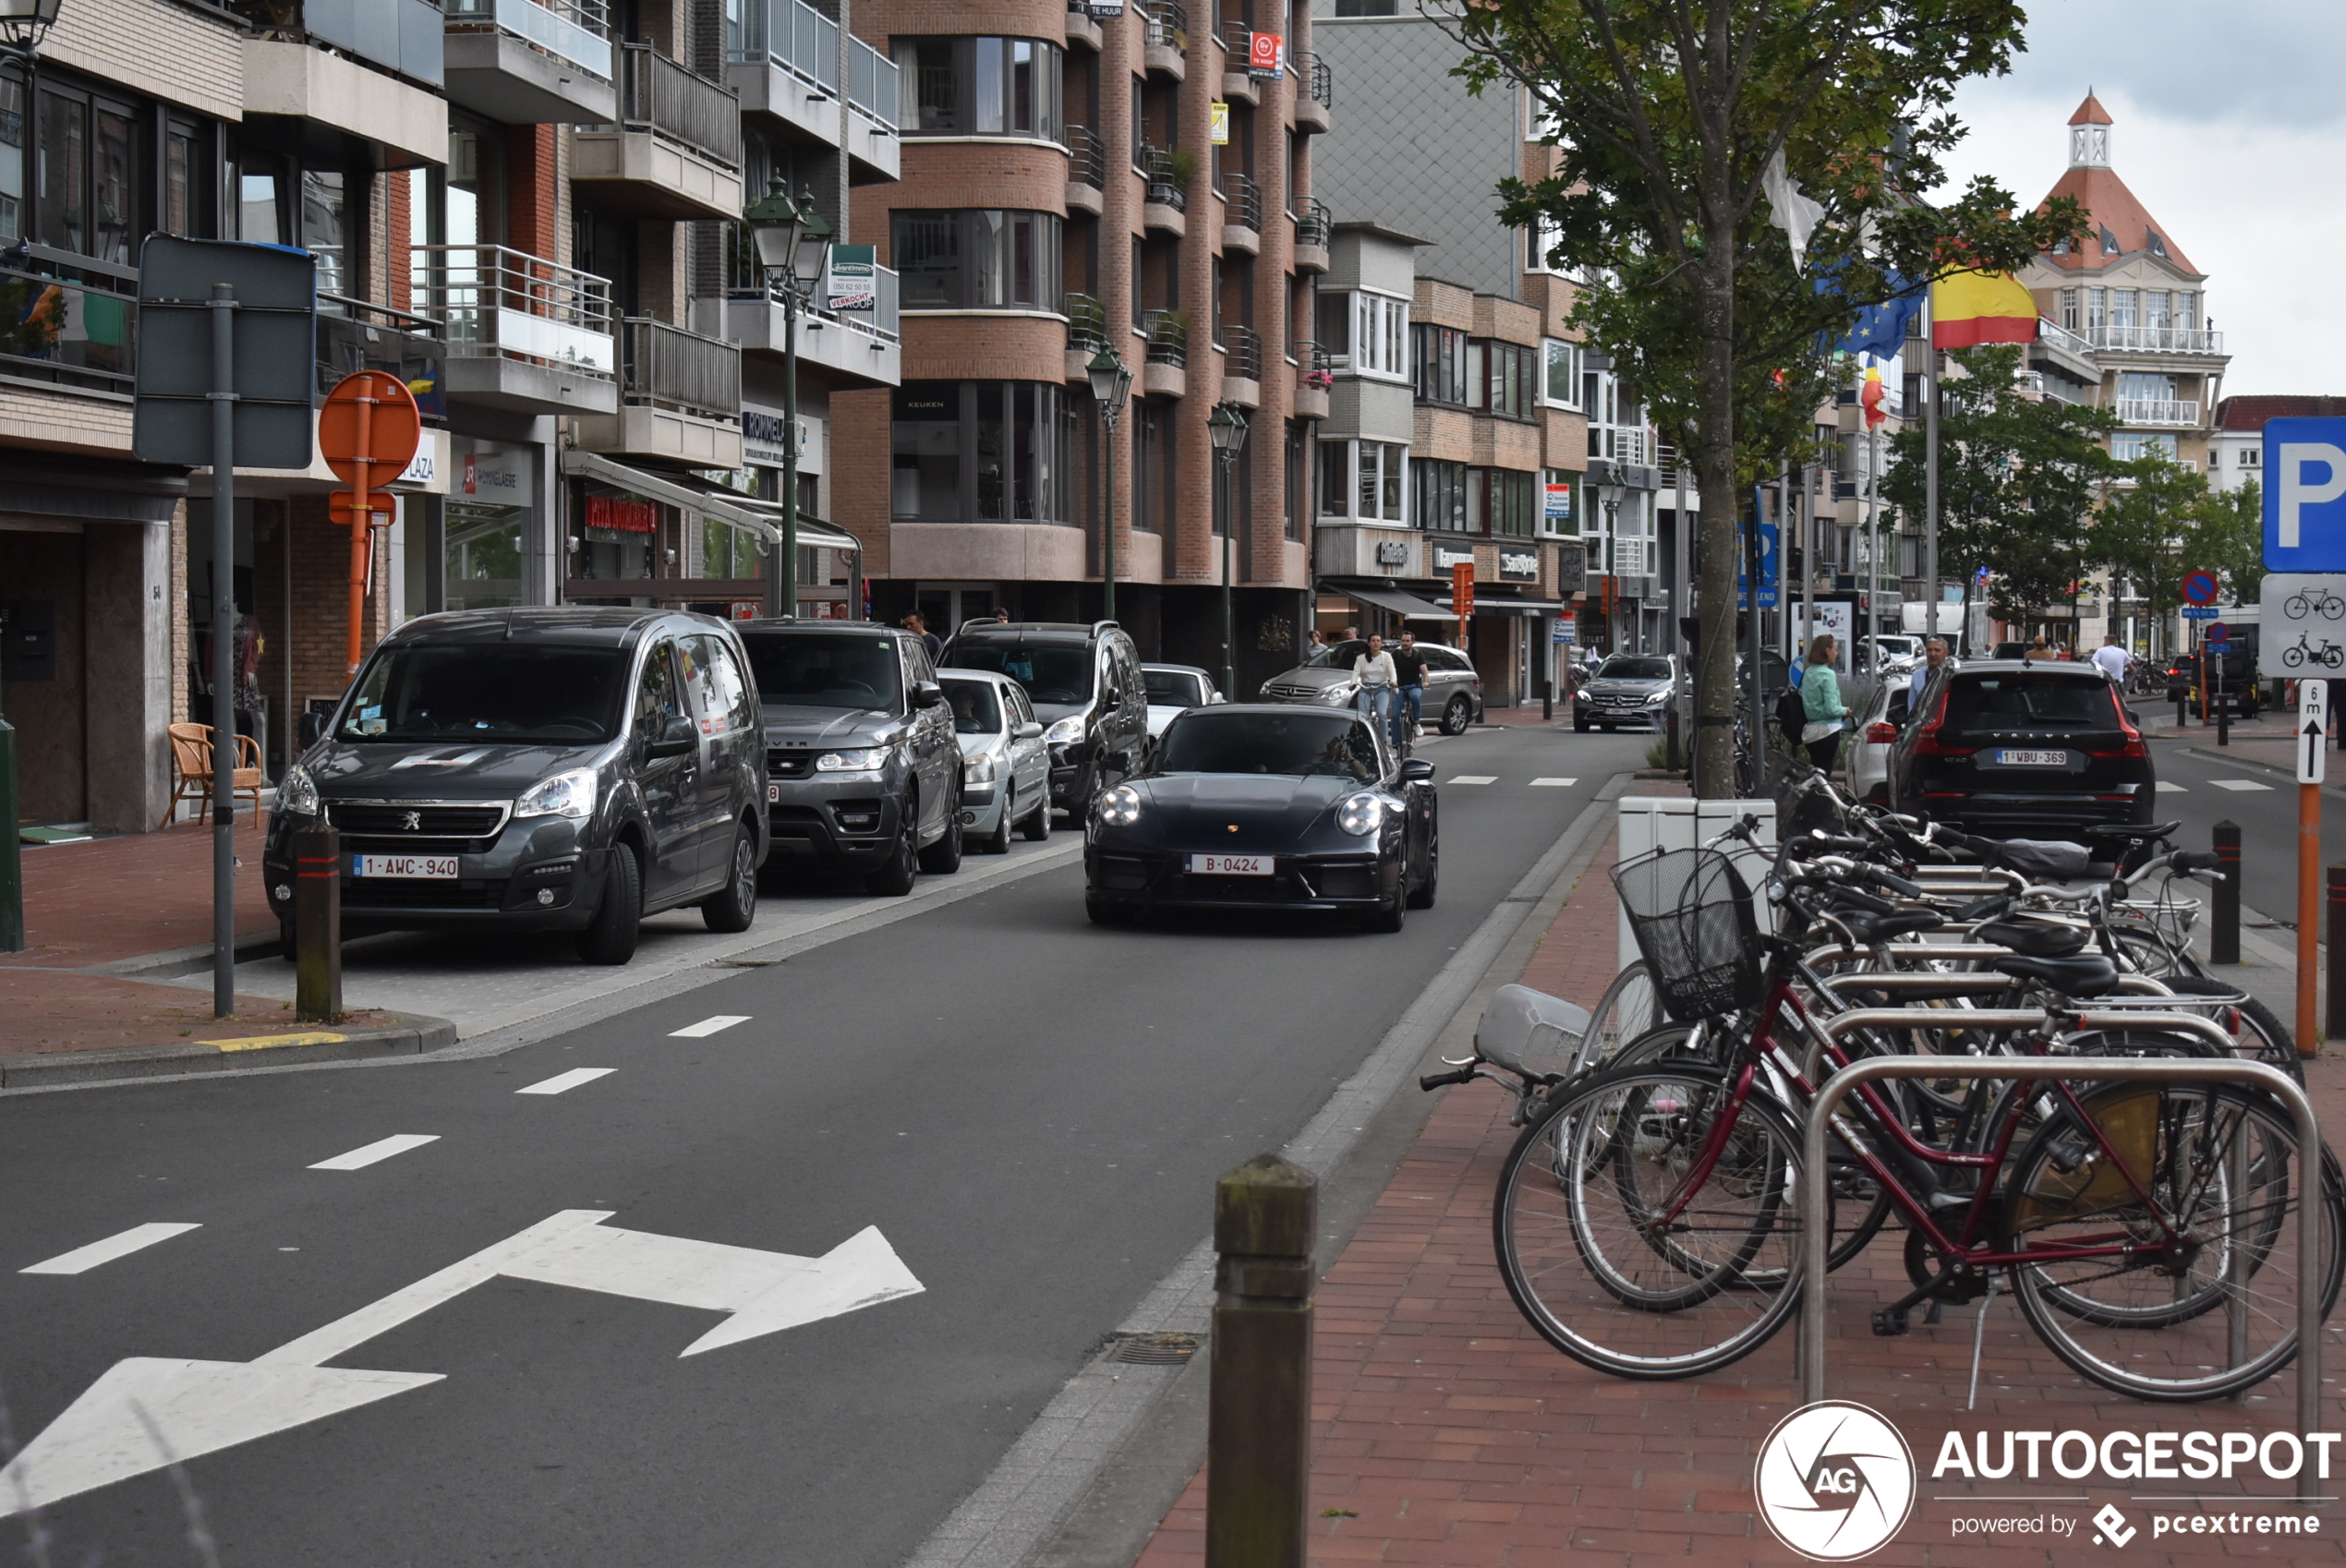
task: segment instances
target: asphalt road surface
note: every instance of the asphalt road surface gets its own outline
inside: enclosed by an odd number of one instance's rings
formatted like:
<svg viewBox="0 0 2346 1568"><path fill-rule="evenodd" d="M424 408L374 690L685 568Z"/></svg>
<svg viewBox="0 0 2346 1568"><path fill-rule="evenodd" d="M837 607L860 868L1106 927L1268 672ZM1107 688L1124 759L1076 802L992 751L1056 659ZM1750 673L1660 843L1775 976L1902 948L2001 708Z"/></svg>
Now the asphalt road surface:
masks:
<svg viewBox="0 0 2346 1568"><path fill-rule="evenodd" d="M1295 1134L1612 774L1638 765L1649 738L1485 730L1428 749L1442 780L1442 899L1395 936L1260 919L1105 932L1083 919L1080 866L1060 867L494 1057L178 1082L1 1099L0 1388L17 1444L36 1443L41 1484L89 1485L42 1513L54 1562L186 1562L191 1498L225 1564L890 1565L901 1562L977 1482L1128 1311L1207 1232L1215 1176ZM183 1488L144 1461L161 1446L187 1459Z"/></svg>
<svg viewBox="0 0 2346 1568"><path fill-rule="evenodd" d="M2180 821L2184 825L2176 840L2184 848L2207 849L2217 822L2230 820L2242 829L2242 902L2277 923L2293 924L2296 913L2298 805L2293 777L2247 763L2229 763L2195 754L2185 747L2215 749L2212 731L2192 730L2187 739L2151 740L2158 787L2156 819ZM2346 799L2326 790L2322 793L2324 863L2346 857ZM2333 751L2328 761L2333 778L2346 772L2346 757Z"/></svg>

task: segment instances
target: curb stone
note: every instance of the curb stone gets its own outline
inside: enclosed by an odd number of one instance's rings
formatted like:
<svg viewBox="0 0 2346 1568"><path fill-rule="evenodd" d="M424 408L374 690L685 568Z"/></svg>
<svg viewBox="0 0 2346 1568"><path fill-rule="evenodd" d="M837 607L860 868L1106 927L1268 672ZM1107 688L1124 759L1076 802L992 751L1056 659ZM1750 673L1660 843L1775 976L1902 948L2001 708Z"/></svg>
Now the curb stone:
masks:
<svg viewBox="0 0 2346 1568"><path fill-rule="evenodd" d="M422 1015L389 1014L383 1022L362 1028L283 1031L243 1038L39 1055L21 1058L0 1058L0 1091L153 1078L179 1077L279 1066L294 1061L311 1062L428 1053L456 1043L457 1031L453 1021Z"/></svg>

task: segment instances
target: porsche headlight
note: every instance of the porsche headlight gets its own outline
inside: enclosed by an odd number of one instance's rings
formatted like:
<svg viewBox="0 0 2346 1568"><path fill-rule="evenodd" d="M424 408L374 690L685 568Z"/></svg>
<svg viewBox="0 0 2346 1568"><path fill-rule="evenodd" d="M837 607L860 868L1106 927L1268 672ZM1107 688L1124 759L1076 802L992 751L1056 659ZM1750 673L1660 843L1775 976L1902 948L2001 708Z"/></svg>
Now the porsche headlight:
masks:
<svg viewBox="0 0 2346 1568"><path fill-rule="evenodd" d="M1137 823L1142 812L1142 795L1129 785L1119 785L1101 794L1097 809L1099 819L1104 825L1118 827L1128 827Z"/></svg>
<svg viewBox="0 0 2346 1568"><path fill-rule="evenodd" d="M888 763L890 747L877 746L825 753L816 759L816 772L862 772L881 770Z"/></svg>
<svg viewBox="0 0 2346 1568"><path fill-rule="evenodd" d="M964 783L973 785L993 783L997 777L997 759L990 752L969 757L964 762Z"/></svg>
<svg viewBox="0 0 2346 1568"><path fill-rule="evenodd" d="M1084 715L1075 713L1057 721L1047 728L1043 737L1046 744L1070 744L1082 740L1084 732Z"/></svg>
<svg viewBox="0 0 2346 1568"><path fill-rule="evenodd" d="M302 766L296 764L286 769L278 785L277 810L287 814L303 816L317 816L322 814L319 793L313 780Z"/></svg>
<svg viewBox="0 0 2346 1568"><path fill-rule="evenodd" d="M1346 681L1323 690L1320 698L1322 702L1331 706L1349 706L1359 692L1359 683L1354 681Z"/></svg>
<svg viewBox="0 0 2346 1568"><path fill-rule="evenodd" d="M597 778L593 768L570 770L541 780L524 792L514 807L514 817L552 816L578 819L593 814L597 793Z"/></svg>
<svg viewBox="0 0 2346 1568"><path fill-rule="evenodd" d="M1339 805L1336 815L1337 824L1345 832L1357 836L1366 836L1377 830L1385 816L1385 802L1373 793L1362 792L1349 797Z"/></svg>

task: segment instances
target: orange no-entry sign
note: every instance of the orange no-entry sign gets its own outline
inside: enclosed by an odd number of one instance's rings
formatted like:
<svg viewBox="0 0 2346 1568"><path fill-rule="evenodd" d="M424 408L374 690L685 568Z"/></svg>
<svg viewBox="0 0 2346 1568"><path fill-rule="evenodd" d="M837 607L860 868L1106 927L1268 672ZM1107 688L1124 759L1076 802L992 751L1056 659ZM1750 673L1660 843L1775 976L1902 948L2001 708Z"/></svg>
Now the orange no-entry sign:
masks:
<svg viewBox="0 0 2346 1568"><path fill-rule="evenodd" d="M387 372L367 370L348 375L331 391L319 415L319 446L332 469L353 489L334 493L329 503L335 522L352 525L346 654L348 675L355 676L361 657L364 601L372 559L370 526L385 526L395 514L388 498L373 493L397 477L413 460L421 436L420 413L406 385Z"/></svg>

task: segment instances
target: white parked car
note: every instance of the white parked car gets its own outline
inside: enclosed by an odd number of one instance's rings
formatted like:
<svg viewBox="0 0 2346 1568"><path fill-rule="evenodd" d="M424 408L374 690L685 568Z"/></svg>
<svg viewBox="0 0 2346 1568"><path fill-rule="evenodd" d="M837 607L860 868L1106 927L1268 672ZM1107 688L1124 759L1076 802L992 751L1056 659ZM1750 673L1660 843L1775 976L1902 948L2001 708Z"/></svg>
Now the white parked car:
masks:
<svg viewBox="0 0 2346 1568"><path fill-rule="evenodd" d="M1225 703L1228 699L1215 688L1209 672L1196 667L1167 664L1143 664L1142 669L1148 704L1147 730L1152 742L1160 737L1172 719L1187 708Z"/></svg>
<svg viewBox="0 0 2346 1568"><path fill-rule="evenodd" d="M1013 827L1031 841L1046 838L1052 828L1048 751L1043 740L1044 730L1022 685L1010 677L997 673L948 668L936 672L950 706L963 758L962 806L965 841L977 852L1008 853Z"/></svg>

